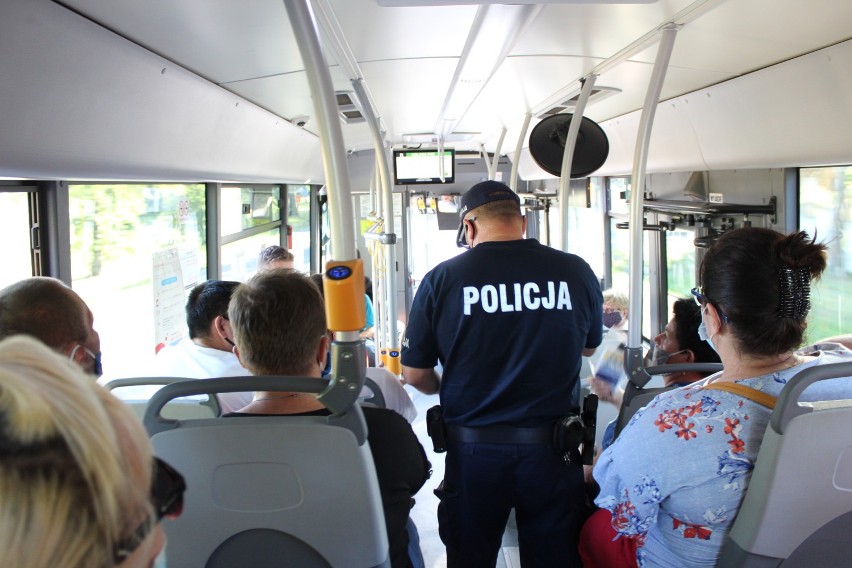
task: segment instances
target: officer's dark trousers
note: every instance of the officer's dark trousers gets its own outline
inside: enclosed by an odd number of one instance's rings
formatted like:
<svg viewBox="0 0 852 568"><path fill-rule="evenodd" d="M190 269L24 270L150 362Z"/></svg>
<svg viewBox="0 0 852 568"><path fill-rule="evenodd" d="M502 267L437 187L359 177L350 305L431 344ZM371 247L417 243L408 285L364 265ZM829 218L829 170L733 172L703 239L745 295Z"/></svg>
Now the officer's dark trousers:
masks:
<svg viewBox="0 0 852 568"><path fill-rule="evenodd" d="M538 567L547 568L580 566L578 551L578 538L581 522L581 504L585 501L582 468L577 465L567 465L549 443L527 444L492 444L451 442L447 451L444 483L435 491L440 499L438 510L440 536L447 549L448 568L494 568L510 510L515 507L521 562L524 568Z"/></svg>

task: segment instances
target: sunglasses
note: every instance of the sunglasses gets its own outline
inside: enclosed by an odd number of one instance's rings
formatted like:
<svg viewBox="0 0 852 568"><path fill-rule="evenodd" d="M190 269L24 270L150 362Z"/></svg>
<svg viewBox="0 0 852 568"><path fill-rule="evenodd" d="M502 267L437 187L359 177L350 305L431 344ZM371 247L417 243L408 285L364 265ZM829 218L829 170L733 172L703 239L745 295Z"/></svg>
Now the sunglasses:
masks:
<svg viewBox="0 0 852 568"><path fill-rule="evenodd" d="M727 324L730 320L723 310L720 308L702 293L700 287L695 287L690 291L697 305L703 308L707 304L712 304L716 309L723 319L723 323Z"/></svg>
<svg viewBox="0 0 852 568"><path fill-rule="evenodd" d="M128 558L148 536L153 528L164 518L169 518L173 519L179 517L183 509L183 495L186 489L186 484L182 475L168 464L155 456L150 498L153 508L153 513L146 519L126 538L115 547L114 559L115 563L119 564Z"/></svg>

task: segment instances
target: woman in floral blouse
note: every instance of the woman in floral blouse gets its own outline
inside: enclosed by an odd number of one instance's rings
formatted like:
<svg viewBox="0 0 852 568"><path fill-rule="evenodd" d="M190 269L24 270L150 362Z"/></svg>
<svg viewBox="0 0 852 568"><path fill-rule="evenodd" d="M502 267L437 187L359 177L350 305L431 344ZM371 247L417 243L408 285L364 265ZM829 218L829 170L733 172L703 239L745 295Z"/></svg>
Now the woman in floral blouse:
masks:
<svg viewBox="0 0 852 568"><path fill-rule="evenodd" d="M721 237L707 253L700 269L701 287L692 291L702 310L703 321L698 333L719 353L724 370L701 381L661 395L637 413L612 446L600 456L593 473L601 489L595 503L600 507L584 528L580 546L585 568L614 566L669 567L714 566L724 540L741 505L770 415L770 409L738 394L704 388L711 383L736 382L777 398L788 379L807 367L852 360L852 352L838 344L822 345L822 350L804 356L795 352L804 339L811 280L820 276L826 265L826 247L809 239L805 232L785 235L769 229L747 228L732 230ZM800 400L822 400L852 397L852 378L820 382L805 391Z"/></svg>

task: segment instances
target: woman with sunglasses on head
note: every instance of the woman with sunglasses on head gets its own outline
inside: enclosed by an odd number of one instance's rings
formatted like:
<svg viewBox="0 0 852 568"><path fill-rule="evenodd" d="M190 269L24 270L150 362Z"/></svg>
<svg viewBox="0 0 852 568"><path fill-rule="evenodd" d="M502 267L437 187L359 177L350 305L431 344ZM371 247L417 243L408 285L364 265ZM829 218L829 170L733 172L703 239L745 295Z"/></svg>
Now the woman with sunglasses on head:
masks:
<svg viewBox="0 0 852 568"><path fill-rule="evenodd" d="M0 546L4 565L32 568L66 567L97 567L148 568L164 561L165 536L159 522L165 516L176 516L180 511L184 486L182 477L163 462L152 457L149 439L131 410L75 367L30 337L16 336L0 342Z"/></svg>
<svg viewBox="0 0 852 568"><path fill-rule="evenodd" d="M602 490L595 501L600 508L584 526L580 545L585 567L616 566L715 566L722 544L739 511L772 410L763 403L772 404L788 380L807 367L852 360L852 352L838 344L821 345L823 350L801 354L795 352L803 342L810 302L810 285L826 268L826 246L814 242L803 232L786 235L765 228L746 228L728 231L708 250L700 268L701 287L691 291L703 313L699 333L720 355L723 371L691 385L662 394L637 413L612 446L601 455L593 473ZM799 400L824 400L852 398L852 378L815 383ZM726 391L731 385L749 386L748 395Z"/></svg>

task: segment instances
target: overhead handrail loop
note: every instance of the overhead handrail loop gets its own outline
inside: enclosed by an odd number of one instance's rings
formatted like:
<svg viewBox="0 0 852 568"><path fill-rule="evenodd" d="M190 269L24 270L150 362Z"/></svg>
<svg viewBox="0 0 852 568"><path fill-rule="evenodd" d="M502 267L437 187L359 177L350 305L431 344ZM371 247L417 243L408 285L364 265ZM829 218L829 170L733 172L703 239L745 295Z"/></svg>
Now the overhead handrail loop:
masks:
<svg viewBox="0 0 852 568"><path fill-rule="evenodd" d="M569 187L576 141L582 121L585 107L593 89L597 76L593 74L584 78L582 87L569 127L566 138L558 191L558 198L560 206L562 250L568 252L569 223L568 192Z"/></svg>
<svg viewBox="0 0 852 568"><path fill-rule="evenodd" d="M629 312L639 324L628 326L628 346L625 353L625 368L630 379L634 373L643 374L642 365L641 332L643 281L643 231L644 181L651 131L661 91L677 33L681 26L672 24L668 24L661 29L661 37L658 51L642 110L638 131L630 197L629 266Z"/></svg>
<svg viewBox="0 0 852 568"><path fill-rule="evenodd" d="M323 160L323 166L328 192L329 227L331 239L331 259L336 260L350 260L356 258L355 243L351 237L354 233L351 194L344 142L336 105L336 98L328 70L328 66L319 41L317 27L308 0L285 0L284 4L302 57L315 109Z"/></svg>
<svg viewBox="0 0 852 568"><path fill-rule="evenodd" d="M317 397L334 412L341 412L355 403L366 378L364 341L359 336L365 322L363 265L361 260L356 258L355 229L345 148L337 112L336 99L327 64L319 40L319 33L309 0L283 0L303 62L315 109L327 189L331 258L324 276L326 313L329 318L329 328L336 332L332 347L332 378L328 388ZM328 288L329 281L334 283L333 290ZM333 268L334 276L329 278Z"/></svg>

